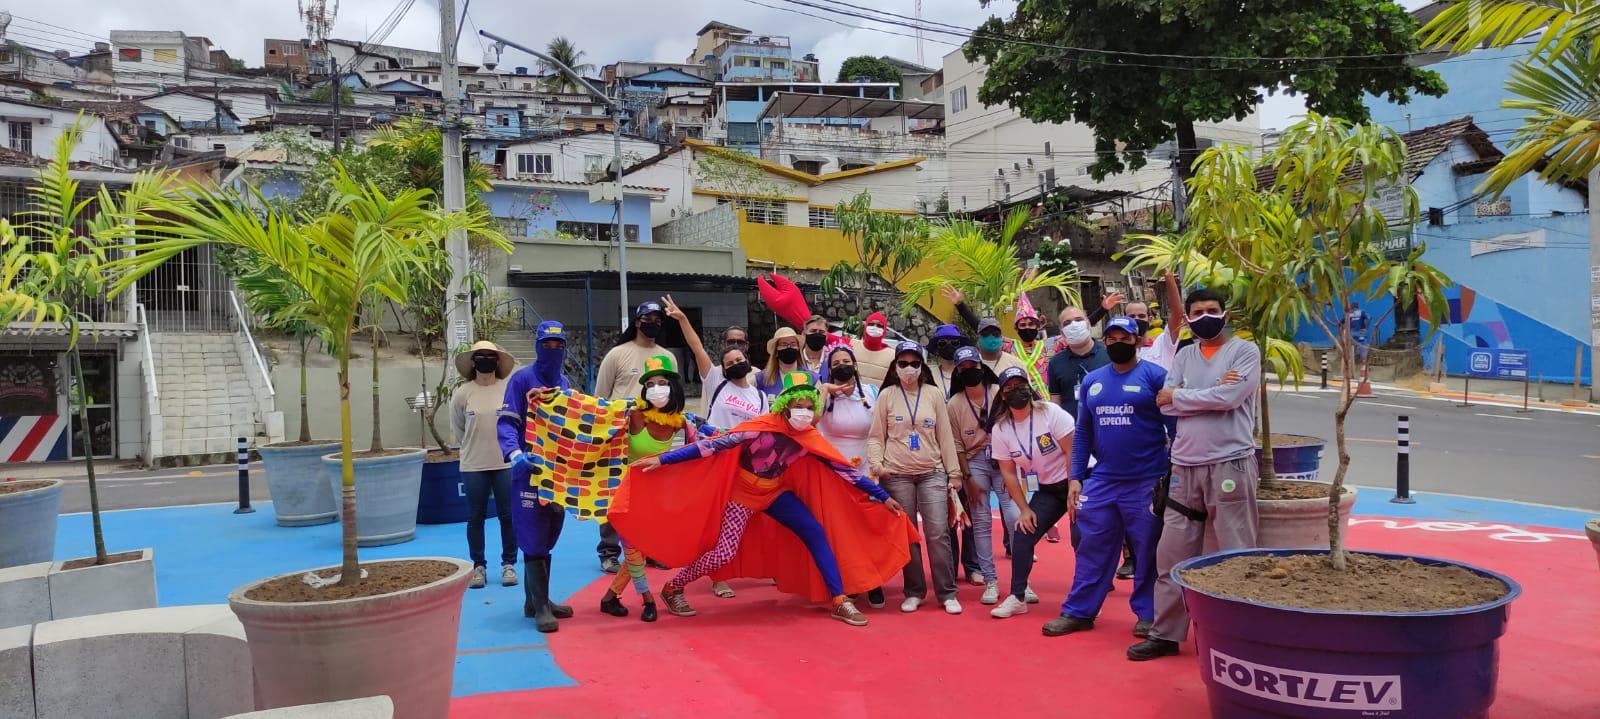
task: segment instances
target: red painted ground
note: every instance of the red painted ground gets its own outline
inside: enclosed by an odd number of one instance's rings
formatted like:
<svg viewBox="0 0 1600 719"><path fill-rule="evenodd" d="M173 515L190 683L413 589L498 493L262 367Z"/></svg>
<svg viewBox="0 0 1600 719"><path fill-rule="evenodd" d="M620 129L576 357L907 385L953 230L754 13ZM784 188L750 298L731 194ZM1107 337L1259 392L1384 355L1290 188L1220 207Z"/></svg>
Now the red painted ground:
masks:
<svg viewBox="0 0 1600 719"><path fill-rule="evenodd" d="M604 585L599 581L573 598L579 614L549 638L556 661L580 686L468 697L455 700L450 715L456 719L499 717L800 717L1019 716L1041 718L1098 711L1104 716L1179 719L1208 715L1191 641L1181 657L1140 664L1126 661L1122 650L1133 641L1126 583L1119 582L1093 632L1060 638L1042 637L1039 626L1057 613L1070 579L1071 550L1064 544L1042 544L1033 584L1043 600L1027 615L996 621L978 601L982 588L962 585L963 616L947 616L935 605L909 615L899 613L897 586L889 588L889 604L882 610L866 609L872 624L860 629L829 620L822 609L808 606L758 582L735 582L739 597L727 601L711 596L707 582L690 589L699 616L682 619L665 614L653 625L601 615L595 608ZM1500 695L1490 716L1506 719L1600 717L1600 650L1600 579L1592 550L1580 531L1532 529L1553 536L1543 541L1509 541L1503 525L1397 520L1360 522L1351 531L1350 546L1457 558L1505 573L1522 583L1525 594L1513 605L1510 629L1502 641ZM668 574L652 571L652 584L659 589Z"/></svg>

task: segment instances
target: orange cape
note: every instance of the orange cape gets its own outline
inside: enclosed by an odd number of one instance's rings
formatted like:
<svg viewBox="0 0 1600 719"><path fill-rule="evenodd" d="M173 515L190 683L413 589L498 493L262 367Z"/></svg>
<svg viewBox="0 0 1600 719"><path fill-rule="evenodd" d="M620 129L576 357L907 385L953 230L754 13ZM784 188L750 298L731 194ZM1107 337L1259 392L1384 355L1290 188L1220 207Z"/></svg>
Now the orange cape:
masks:
<svg viewBox="0 0 1600 719"><path fill-rule="evenodd" d="M768 413L737 426L732 432L780 432L799 443L813 456L800 459L782 474L786 488L795 493L807 506L823 528L837 560L846 594L860 593L881 586L904 569L910 558L909 545L920 541L920 535L905 515L897 515L836 475L817 458L850 465L817 431L791 433L784 417ZM648 472L628 470L606 517L628 545L656 560L675 567L684 567L715 546L723 515L739 470L739 451L725 451L709 457L656 468ZM743 577L775 579L780 590L821 602L832 598L803 541L765 513L756 513L751 519L734 559L711 575L718 580Z"/></svg>

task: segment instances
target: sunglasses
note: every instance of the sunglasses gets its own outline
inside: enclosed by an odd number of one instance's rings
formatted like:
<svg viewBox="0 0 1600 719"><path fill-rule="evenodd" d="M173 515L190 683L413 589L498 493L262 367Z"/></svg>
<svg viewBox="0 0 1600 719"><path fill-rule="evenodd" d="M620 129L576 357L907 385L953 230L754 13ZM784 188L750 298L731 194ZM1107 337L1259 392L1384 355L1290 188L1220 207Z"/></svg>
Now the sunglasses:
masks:
<svg viewBox="0 0 1600 719"><path fill-rule="evenodd" d="M921 368L923 364L920 360L911 360L909 361L896 361L895 365L899 368Z"/></svg>

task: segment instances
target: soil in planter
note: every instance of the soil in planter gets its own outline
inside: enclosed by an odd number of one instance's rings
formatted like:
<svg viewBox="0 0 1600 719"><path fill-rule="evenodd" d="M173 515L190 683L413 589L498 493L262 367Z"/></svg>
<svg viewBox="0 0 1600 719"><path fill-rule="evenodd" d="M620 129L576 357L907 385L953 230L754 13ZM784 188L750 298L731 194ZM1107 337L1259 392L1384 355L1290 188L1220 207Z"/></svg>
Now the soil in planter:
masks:
<svg viewBox="0 0 1600 719"><path fill-rule="evenodd" d="M424 462L429 464L456 461L460 459L460 455L458 451L452 450L429 449L425 455Z"/></svg>
<svg viewBox="0 0 1600 719"><path fill-rule="evenodd" d="M25 480L21 481L12 481L0 482L0 495L4 495L37 489L49 486L52 482L44 481L36 481Z"/></svg>
<svg viewBox="0 0 1600 719"><path fill-rule="evenodd" d="M1314 437L1276 433L1272 433L1272 443L1274 448L1281 447L1292 447L1314 445L1324 443L1321 439ZM1262 446L1261 437L1258 436L1253 439L1258 447Z"/></svg>
<svg viewBox="0 0 1600 719"><path fill-rule="evenodd" d="M1235 557L1215 564L1183 572L1183 579L1194 587L1212 593L1258 603L1321 610L1396 612L1446 610L1474 606L1498 600L1510 590L1502 581L1460 567L1428 565L1409 559L1390 559L1349 551L1346 572L1336 571L1325 560L1326 555L1256 556Z"/></svg>
<svg viewBox="0 0 1600 719"><path fill-rule="evenodd" d="M106 564L110 564L141 559L143 555L142 551L131 551L108 555ZM94 557L65 561L62 566L62 571L85 568L96 565Z"/></svg>
<svg viewBox="0 0 1600 719"><path fill-rule="evenodd" d="M415 588L446 578L458 568L450 563L422 560L402 560L368 564L362 566L368 575L364 580L353 586L333 585L314 587L304 582L302 573L271 580L247 592L244 596L250 600L281 603L296 603L341 600L381 595ZM340 574L339 568L335 567L314 572L318 577L327 578Z"/></svg>
<svg viewBox="0 0 1600 719"><path fill-rule="evenodd" d="M1257 492L1257 500L1324 499L1328 499L1329 484L1317 482L1272 480L1261 480ZM1349 494L1349 489L1341 486L1341 494Z"/></svg>
<svg viewBox="0 0 1600 719"><path fill-rule="evenodd" d="M385 449L378 451L374 451L370 450L354 452L352 458L359 459L371 459L396 456L414 453L416 449Z"/></svg>

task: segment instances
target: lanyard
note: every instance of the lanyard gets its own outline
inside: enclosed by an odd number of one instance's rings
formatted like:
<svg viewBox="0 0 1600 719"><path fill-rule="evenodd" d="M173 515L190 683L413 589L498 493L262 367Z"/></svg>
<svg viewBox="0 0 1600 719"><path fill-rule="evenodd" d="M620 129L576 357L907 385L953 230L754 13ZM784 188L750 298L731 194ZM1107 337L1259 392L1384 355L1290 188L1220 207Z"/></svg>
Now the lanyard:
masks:
<svg viewBox="0 0 1600 719"><path fill-rule="evenodd" d="M1016 434L1016 430L1017 422L1013 416L1011 423L1012 432L1025 456L1031 464L1032 456L1032 448L1031 443L1034 436L1033 431L1034 413L1030 410L1029 423L1028 441L1024 441L1021 437Z"/></svg>
<svg viewBox="0 0 1600 719"><path fill-rule="evenodd" d="M980 427L987 431L986 418L988 414L991 400L986 391L984 401L980 412L979 406L973 403L963 390L963 395L966 400L968 405Z"/></svg>
<svg viewBox="0 0 1600 719"><path fill-rule="evenodd" d="M899 388L902 394L905 404L911 409L910 418L910 422L913 428L914 433L917 422L918 411L920 406L921 386L919 383L916 402L914 405L902 385Z"/></svg>

